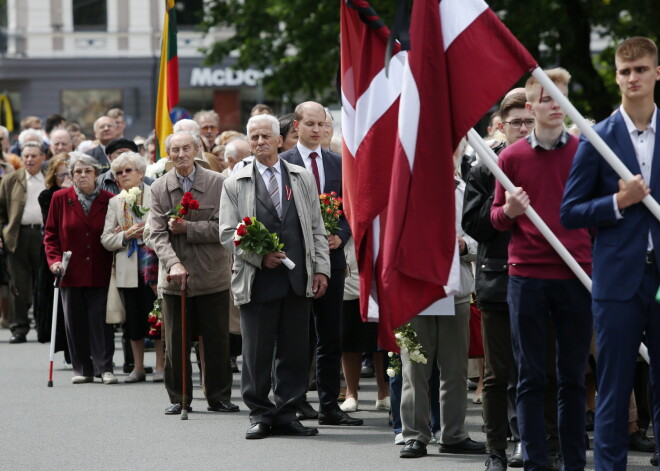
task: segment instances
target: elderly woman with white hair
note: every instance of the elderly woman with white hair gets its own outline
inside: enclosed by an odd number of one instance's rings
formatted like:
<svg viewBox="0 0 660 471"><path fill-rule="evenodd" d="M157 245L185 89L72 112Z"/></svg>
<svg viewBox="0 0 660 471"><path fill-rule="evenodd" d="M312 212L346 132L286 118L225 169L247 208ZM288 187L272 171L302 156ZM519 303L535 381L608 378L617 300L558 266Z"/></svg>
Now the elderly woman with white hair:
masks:
<svg viewBox="0 0 660 471"><path fill-rule="evenodd" d="M51 272L57 275L63 272L62 260L64 252L71 251L71 258L60 283L68 343L75 376L71 379L74 384L94 382L94 377L101 377L103 384L118 383L113 371L114 337L112 327L106 323L106 303L112 263L112 254L103 247L100 241L109 202L113 195L97 186L96 177L101 173L101 166L96 159L84 153L70 152L69 169L73 177L73 186L56 191L53 196L45 228L44 240L46 255Z"/></svg>
<svg viewBox="0 0 660 471"><path fill-rule="evenodd" d="M111 172L123 191L110 200L101 242L106 249L114 253L116 285L122 295L126 314L124 326L130 339L134 362L134 368L124 382L133 383L145 381L146 377L144 365L144 339L149 333L148 315L156 298L156 287L158 279L158 261L154 251L147 247L142 240L146 215L151 202L150 186L144 182L146 161L138 152L123 152L111 162ZM164 375L164 353L163 342L159 337L155 342L157 361L153 381L162 382Z"/></svg>

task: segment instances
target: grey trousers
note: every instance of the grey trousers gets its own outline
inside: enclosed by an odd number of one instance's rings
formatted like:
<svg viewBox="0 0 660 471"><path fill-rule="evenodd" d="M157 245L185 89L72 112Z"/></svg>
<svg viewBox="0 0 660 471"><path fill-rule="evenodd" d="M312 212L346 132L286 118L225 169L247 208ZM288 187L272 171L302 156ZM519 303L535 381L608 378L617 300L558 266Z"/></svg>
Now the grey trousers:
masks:
<svg viewBox="0 0 660 471"><path fill-rule="evenodd" d="M456 304L456 316L417 316L411 322L417 334L417 338L426 352L427 364L411 362L408 353L401 353L403 382L401 401L401 416L404 441L415 439L427 444L431 439L428 391L433 362L435 361L440 371L440 408L441 440L443 444L450 445L458 443L469 437L464 426L467 404L466 384L467 380L467 365L469 342L469 302Z"/></svg>
<svg viewBox="0 0 660 471"><path fill-rule="evenodd" d="M9 304L10 312L9 317L11 333L15 335L26 335L29 331L28 308L33 302L33 290L37 283L38 273L40 265L40 252L43 241L43 236L39 226L20 226L18 242L15 253L8 253L7 261L10 278L10 291Z"/></svg>

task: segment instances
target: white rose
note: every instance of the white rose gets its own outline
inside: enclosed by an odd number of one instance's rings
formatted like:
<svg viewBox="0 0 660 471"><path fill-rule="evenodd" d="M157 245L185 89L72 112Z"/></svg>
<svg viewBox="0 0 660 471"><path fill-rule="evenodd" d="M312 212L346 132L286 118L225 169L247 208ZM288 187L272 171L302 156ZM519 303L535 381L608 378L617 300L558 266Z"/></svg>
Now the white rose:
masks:
<svg viewBox="0 0 660 471"><path fill-rule="evenodd" d="M387 375L390 377L395 377L396 375L396 373L394 369L392 368L388 368L387 371Z"/></svg>
<svg viewBox="0 0 660 471"><path fill-rule="evenodd" d="M394 356L394 353L392 352L388 352L388 355L390 358Z"/></svg>
<svg viewBox="0 0 660 471"><path fill-rule="evenodd" d="M401 340L403 337L404 336L400 333L396 333L395 336L396 339Z"/></svg>

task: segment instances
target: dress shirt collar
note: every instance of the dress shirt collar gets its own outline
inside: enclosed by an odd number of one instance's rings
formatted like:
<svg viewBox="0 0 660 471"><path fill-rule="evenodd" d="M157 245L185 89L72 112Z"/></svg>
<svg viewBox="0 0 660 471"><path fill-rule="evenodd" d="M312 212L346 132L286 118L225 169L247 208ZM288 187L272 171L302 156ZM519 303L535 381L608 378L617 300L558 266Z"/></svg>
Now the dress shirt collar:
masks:
<svg viewBox="0 0 660 471"><path fill-rule="evenodd" d="M657 106L654 106L654 110L652 116L652 118L646 130L638 130L629 115L627 114L622 105L621 105L619 109L629 134L638 133L638 131L642 131L651 130L655 135L656 131L657 118L658 110Z"/></svg>
<svg viewBox="0 0 660 471"><path fill-rule="evenodd" d="M263 176L264 173L269 167L263 164L256 159L254 161L258 171ZM276 174L280 174L281 176L281 162L279 158L278 158L277 162L272 166L275 171Z"/></svg>
<svg viewBox="0 0 660 471"><path fill-rule="evenodd" d="M188 178L191 182L191 189L192 187L193 182L194 183L196 171L196 165L194 165L192 171L187 176L183 176L178 173L175 169L175 173L180 184L183 188L183 184L184 178Z"/></svg>
<svg viewBox="0 0 660 471"><path fill-rule="evenodd" d="M29 180L35 179L40 182L44 182L45 178L42 172L40 171L38 172L34 175L30 174L26 169L25 175L26 173L26 181Z"/></svg>
<svg viewBox="0 0 660 471"><path fill-rule="evenodd" d="M560 148L567 144L571 137L564 127L559 137L551 147L547 149L540 145L535 133L535 128L526 138L527 142L529 143L532 149L545 150L552 150Z"/></svg>
<svg viewBox="0 0 660 471"><path fill-rule="evenodd" d="M299 152L303 160L304 161L310 158L309 156L312 152L316 152L318 156L319 161L322 161L322 150L320 145L319 145L314 149L309 149L301 144L299 140L296 145Z"/></svg>

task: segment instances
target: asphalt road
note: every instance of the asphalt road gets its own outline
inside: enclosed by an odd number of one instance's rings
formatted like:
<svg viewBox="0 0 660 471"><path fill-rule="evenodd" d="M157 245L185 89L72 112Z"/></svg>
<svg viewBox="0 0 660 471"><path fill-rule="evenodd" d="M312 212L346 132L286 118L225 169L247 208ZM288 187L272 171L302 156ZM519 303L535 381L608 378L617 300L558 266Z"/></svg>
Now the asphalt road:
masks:
<svg viewBox="0 0 660 471"><path fill-rule="evenodd" d="M47 388L49 345L36 343L34 331L28 335L28 344L9 345L9 330L1 330L0 337L0 470L181 470L185 469L206 470L307 470L483 470L486 456L460 456L439 454L437 445L429 445L429 456L419 459L399 459L399 446L394 445L387 412L375 411L375 385L373 379L362 379L360 394L360 410L354 415L365 420L363 427L319 426L320 434L315 437L301 438L273 437L263 440L245 440L244 435L249 424L246 408L240 398L240 374L235 374L232 401L240 405L241 412L233 414L208 413L199 383L197 367L193 367L195 378L193 410L186 422L175 416L164 416L163 411L169 403L163 384L149 382L134 384L122 384L126 375L116 368L120 383L116 385L102 385L99 380L92 384L71 385L72 371L64 368L62 353L57 354L53 388ZM472 439L484 441L480 406L473 405L470 391L466 424ZM648 454L630 453L628 470L651 470ZM120 366L123 361L117 336L115 363ZM146 365L154 365L155 355L147 352ZM593 469L593 453L588 451L588 469ZM314 393L309 394L315 408L319 403Z"/></svg>

